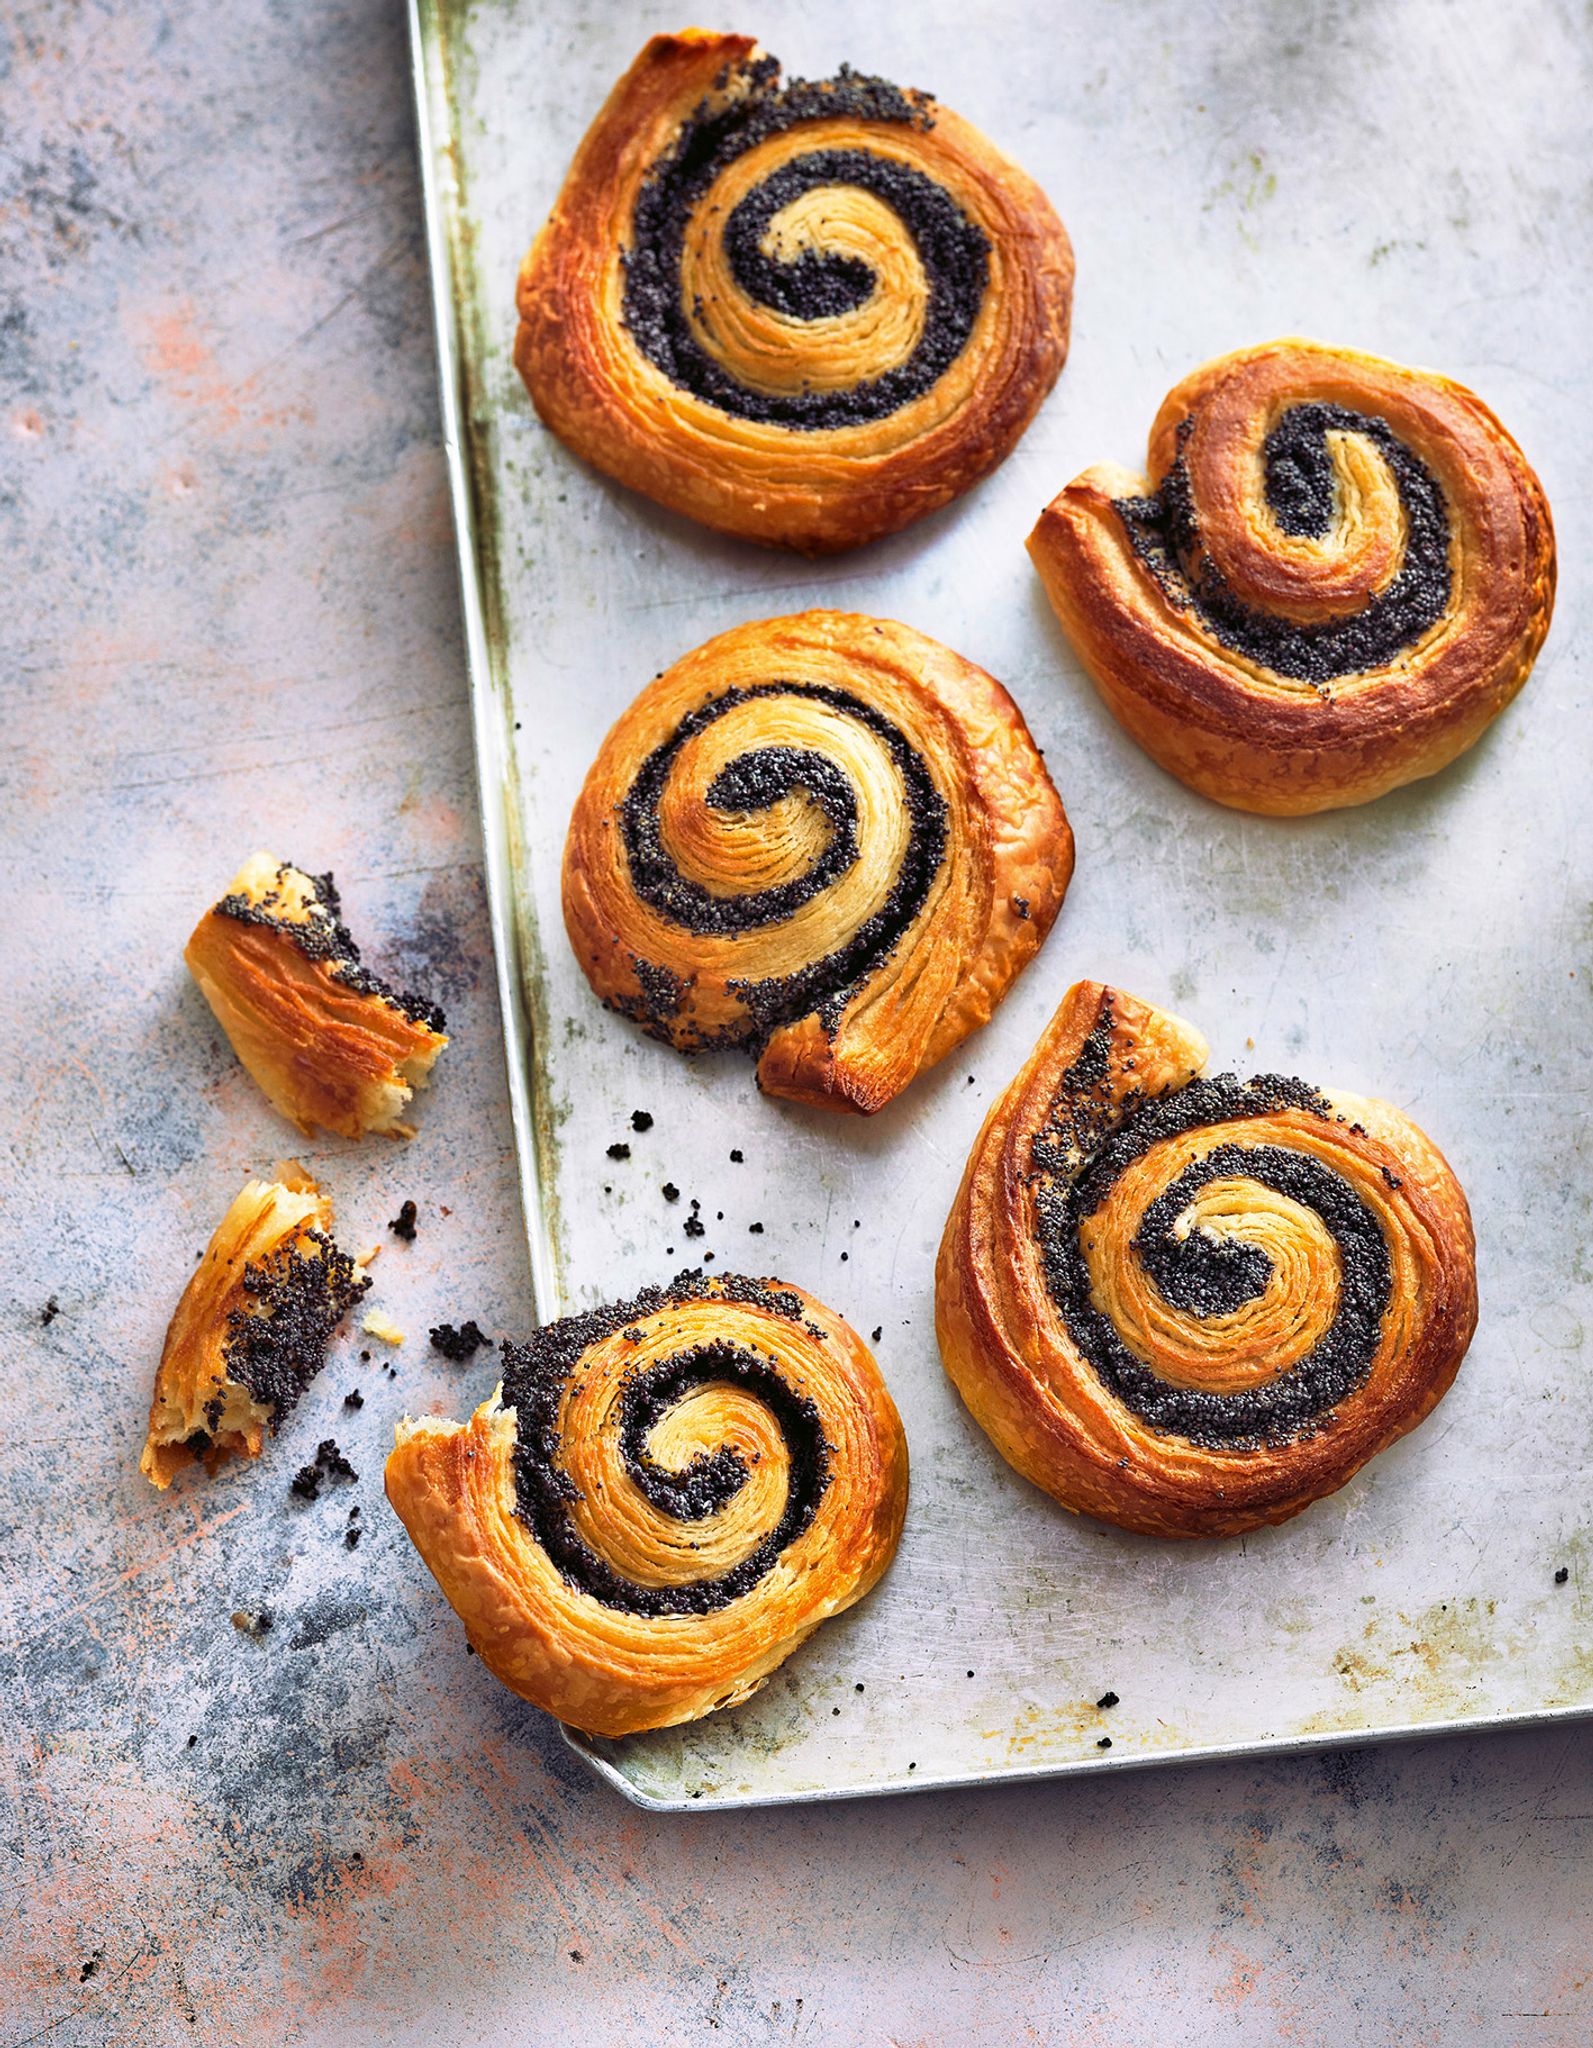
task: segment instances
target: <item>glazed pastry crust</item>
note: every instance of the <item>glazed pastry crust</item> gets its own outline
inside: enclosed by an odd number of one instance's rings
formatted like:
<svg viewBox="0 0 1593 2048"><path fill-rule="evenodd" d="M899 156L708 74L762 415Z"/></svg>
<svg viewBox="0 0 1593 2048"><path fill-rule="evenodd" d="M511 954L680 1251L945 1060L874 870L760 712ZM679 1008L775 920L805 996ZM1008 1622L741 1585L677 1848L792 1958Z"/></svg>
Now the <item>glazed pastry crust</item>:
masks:
<svg viewBox="0 0 1593 2048"><path fill-rule="evenodd" d="M1149 1535L1223 1536L1286 1520L1343 1485L1368 1459L1423 1421L1451 1384L1476 1326L1475 1248L1467 1201L1441 1154L1411 1122L1387 1104L1335 1094L1328 1117L1291 1106L1248 1124L1210 1126L1146 1155L1139 1187L1128 1172L1085 1229L1094 1303L1159 1375L1224 1396L1264 1384L1319 1339L1344 1283L1331 1245L1309 1219L1243 1182L1214 1189L1225 1225L1264 1198L1251 1240L1273 1244L1284 1278L1280 1301L1204 1322L1176 1313L1149 1282L1132 1240L1147 1201L1179 1166L1225 1140L1274 1146L1333 1167L1376 1220L1389 1249L1393 1285L1364 1380L1294 1441L1215 1446L1150 1426L1090 1363L1047 1281L1038 1208L1058 1169L1036 1159L1035 1135L1069 1127L1083 1140L1069 1156L1069 1171L1085 1165L1142 1104L1175 1094L1204 1071L1208 1048L1193 1028L1120 992L1086 981L1070 989L1029 1061L985 1119L945 1229L936 1271L937 1334L945 1368L973 1415L1009 1463L1066 1507Z"/></svg>
<svg viewBox="0 0 1593 2048"><path fill-rule="evenodd" d="M899 1539L907 1496L907 1449L898 1416L866 1346L841 1318L788 1282L754 1282L748 1299L728 1301L721 1290L741 1285L724 1275L654 1303L628 1304L622 1327L594 1335L557 1396L558 1467L577 1490L570 1516L593 1551L629 1585L682 1588L735 1565L776 1520L793 1479L786 1445L771 1414L742 1389L712 1381L667 1408L654 1424L649 1444L658 1464L678 1474L730 1447L744 1463L740 1490L713 1515L680 1521L644 1496L620 1454L621 1398L627 1377L716 1342L750 1346L818 1408L828 1455L828 1479L811 1520L748 1590L707 1612L636 1614L607 1603L560 1571L517 1508L516 1446L525 1423L500 1386L466 1423L405 1418L386 1468L386 1494L487 1667L516 1693L574 1726L609 1737L685 1722L748 1698L813 1630L863 1597L887 1568ZM761 1290L775 1290L799 1308L798 1320L760 1307Z"/></svg>
<svg viewBox="0 0 1593 2048"><path fill-rule="evenodd" d="M1145 478L1108 464L1087 470L1050 503L1029 538L1029 551L1072 646L1120 723L1162 767L1208 797L1237 809L1288 816L1357 804L1442 769L1473 744L1524 684L1550 623L1555 583L1554 533L1546 497L1515 442L1478 397L1450 379L1295 338L1217 358L1170 392L1152 428ZM1117 506L1158 491L1182 453L1205 555L1238 598L1268 619L1309 627L1353 615L1386 590L1403 565L1409 522L1394 478L1366 444L1336 447L1336 513L1322 539L1284 532L1267 504L1260 444L1291 406L1339 406L1383 422L1436 479L1448 511L1451 590L1444 612L1414 641L1318 690L1224 644L1188 602L1178 603L1134 544Z"/></svg>
<svg viewBox="0 0 1593 2048"><path fill-rule="evenodd" d="M767 1093L828 1108L872 1114L987 1020L1053 925L1073 868L1073 840L1062 804L1018 709L995 679L940 644L898 623L845 613L813 611L732 629L685 657L645 689L606 738L575 807L564 855L563 907L570 944L599 997L679 1048L761 1040L758 1082ZM945 810L945 852L907 928L853 982L837 1017L821 999L764 1035L749 1011L748 984L797 973L832 955L889 896L903 869L909 786L882 739L848 711L782 694L751 697L682 750L658 805L660 828L674 861L728 900L811 869L823 850L815 807L794 795L737 818L705 802L716 769L771 745L815 751L843 772L858 806L859 858L836 880L789 915L726 934L692 930L639 894L626 848L624 805L650 757L707 705L778 682L837 692L890 722L927 774ZM680 994L674 1008L655 1001L659 971Z"/></svg>
<svg viewBox="0 0 1593 2048"><path fill-rule="evenodd" d="M341 922L330 876L316 877L264 853L253 856L235 876L222 900L202 917L184 950L184 959L240 1060L276 1110L310 1136L318 1126L352 1139L373 1132L406 1139L414 1132L401 1113L447 1043L439 1011L393 991L360 966L358 951Z"/></svg>
<svg viewBox="0 0 1593 2048"><path fill-rule="evenodd" d="M625 267L638 191L694 114L751 90L744 69L762 56L752 38L693 30L654 37L614 89L577 153L563 188L519 275L516 363L544 422L581 457L635 490L714 529L762 542L825 554L882 536L949 502L1004 459L1062 370L1067 344L1074 260L1065 231L1038 186L957 115L931 101L932 126L865 121L852 112L805 122L759 145L759 173L773 172L798 152L861 151L901 162L941 187L990 242L989 273L976 321L961 351L928 390L875 420L815 430L735 415L673 380L637 345L624 320ZM879 377L891 362L871 359L880 336L911 325L912 308L889 303L882 312L793 323L738 289L705 237L696 254L707 275L705 320L741 380L810 378L831 387ZM864 250L890 277L919 263L900 249L906 231L839 188L809 247Z"/></svg>
<svg viewBox="0 0 1593 2048"><path fill-rule="evenodd" d="M186 1286L168 1328L156 1376L140 1470L162 1491L183 1467L200 1462L210 1471L230 1456L259 1457L265 1439L323 1362L325 1334L366 1287L351 1262L332 1245L333 1203L295 1161L278 1166L275 1181L250 1180L231 1203ZM238 1317L292 1316L292 1335L268 1381L239 1362L234 1343ZM306 1288L311 1282L321 1298L306 1311Z"/></svg>

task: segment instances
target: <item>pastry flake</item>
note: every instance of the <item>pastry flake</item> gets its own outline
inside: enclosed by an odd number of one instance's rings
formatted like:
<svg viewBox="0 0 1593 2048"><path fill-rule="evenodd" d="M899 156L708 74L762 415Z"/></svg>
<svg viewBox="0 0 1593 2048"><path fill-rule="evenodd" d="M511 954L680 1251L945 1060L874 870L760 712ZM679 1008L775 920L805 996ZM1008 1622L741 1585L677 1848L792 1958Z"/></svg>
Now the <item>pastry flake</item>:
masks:
<svg viewBox="0 0 1593 2048"><path fill-rule="evenodd" d="M211 1469L230 1455L259 1456L266 1436L281 1426L323 1364L330 1335L370 1284L332 1237L333 1205L301 1167L292 1162L278 1167L275 1181L250 1180L230 1205L185 1289L168 1329L155 1382L141 1471L162 1490L185 1465L201 1462Z"/></svg>
<svg viewBox="0 0 1593 2048"><path fill-rule="evenodd" d="M401 1115L415 1088L423 1086L446 1041L444 1016L436 1006L395 990L366 968L343 920L332 875L311 875L264 852L247 861L222 899L204 914L185 948L184 959L241 1061L277 1111L310 1136L318 1125L351 1139L373 1132L408 1138L414 1131Z"/></svg>

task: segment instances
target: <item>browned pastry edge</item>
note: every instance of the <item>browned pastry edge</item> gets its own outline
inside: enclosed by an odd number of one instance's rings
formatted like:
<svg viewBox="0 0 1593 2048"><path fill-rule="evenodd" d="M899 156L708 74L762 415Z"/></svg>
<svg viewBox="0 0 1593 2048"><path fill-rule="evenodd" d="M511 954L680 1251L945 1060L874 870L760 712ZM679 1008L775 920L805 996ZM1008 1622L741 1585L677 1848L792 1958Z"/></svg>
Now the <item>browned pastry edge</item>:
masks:
<svg viewBox="0 0 1593 2048"><path fill-rule="evenodd" d="M1286 340L1216 359L1184 380L1163 402L1150 438L1147 479L1106 464L1084 472L1046 507L1028 541L1030 555L1073 647L1118 721L1161 766L1206 796L1233 808L1292 816L1359 803L1441 770L1473 744L1525 683L1551 621L1555 580L1553 523L1541 486L1510 436L1476 394L1442 377L1302 340ZM1143 496L1162 481L1178 452L1178 427L1217 392L1230 410L1242 405L1250 383L1260 386L1258 404L1281 408L1280 391L1385 417L1437 475L1457 529L1450 544L1459 594L1449 617L1388 665L1326 692L1289 690L1220 645L1187 607L1175 604L1129 540L1115 501ZM1235 495L1200 510L1257 573L1256 600L1304 623L1343 614L1345 593L1337 588L1313 607L1307 578L1266 590L1255 498Z"/></svg>
<svg viewBox="0 0 1593 2048"><path fill-rule="evenodd" d="M635 193L684 120L724 89L724 79L761 54L753 38L692 29L653 37L614 89L580 145L557 201L519 272L515 361L544 423L593 466L660 503L721 532L816 554L840 551L891 532L951 501L1004 459L1062 371L1067 346L1074 262L1067 234L1038 186L960 117L934 102L928 144L992 242L998 267L985 292L1000 335L981 343L978 372L949 415L900 443L901 411L871 426L824 432L749 424L674 384L632 341L621 320L622 268ZM815 128L815 145L856 146L865 131L835 122Z"/></svg>
<svg viewBox="0 0 1593 2048"><path fill-rule="evenodd" d="M1396 1109L1361 1098L1335 1096L1330 1141L1341 1159L1360 1164L1399 1209L1420 1267L1419 1286L1388 1311L1416 1316L1420 1333L1405 1346L1384 1337L1367 1378L1305 1437L1257 1448L1209 1447L1153 1430L1108 1387L1078 1350L1048 1286L1037 1238L1036 1203L1043 1176L1030 1153L1036 1132L1073 1128L1085 1155L1137 1106L1180 1089L1204 1070L1208 1050L1200 1036L1181 1021L1102 984L1082 981L1070 989L1031 1057L984 1120L945 1228L936 1270L936 1328L944 1366L971 1412L1010 1464L1066 1507L1142 1533L1178 1537L1226 1536L1287 1519L1344 1485L1366 1461L1423 1421L1451 1385L1476 1326L1475 1244L1465 1196L1436 1147ZM1104 1082L1079 1088L1078 1062L1103 1028L1109 1048ZM1292 1108L1278 1115L1275 1128L1292 1144L1311 1143L1324 1121Z"/></svg>

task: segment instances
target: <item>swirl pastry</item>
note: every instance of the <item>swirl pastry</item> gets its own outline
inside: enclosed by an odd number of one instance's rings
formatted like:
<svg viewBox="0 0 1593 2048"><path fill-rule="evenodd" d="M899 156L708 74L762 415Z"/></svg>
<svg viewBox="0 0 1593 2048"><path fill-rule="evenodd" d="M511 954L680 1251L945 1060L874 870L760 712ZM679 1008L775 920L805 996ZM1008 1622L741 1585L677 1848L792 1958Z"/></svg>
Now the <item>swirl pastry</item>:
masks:
<svg viewBox="0 0 1593 2048"><path fill-rule="evenodd" d="M526 1345L505 1343L503 1383L467 1423L405 1418L386 1468L386 1493L485 1664L516 1693L582 1729L609 1737L679 1723L746 1699L820 1623L860 1600L887 1568L899 1539L907 1493L907 1451L898 1416L867 1348L841 1319L799 1289L781 1282L684 1272L667 1288L544 1326Z"/></svg>
<svg viewBox="0 0 1593 2048"><path fill-rule="evenodd" d="M183 1466L202 1461L211 1469L230 1455L259 1456L267 1432L277 1430L323 1365L332 1331L371 1284L332 1239L333 1205L301 1167L292 1162L278 1167L275 1182L249 1181L230 1205L184 1291L167 1332L154 1388L141 1471L163 1491Z"/></svg>
<svg viewBox="0 0 1593 2048"><path fill-rule="evenodd" d="M1087 470L1046 507L1027 544L1059 619L1115 716L1161 766L1210 798L1238 809L1285 815L1350 806L1442 769L1472 744L1523 685L1550 623L1555 579L1555 547L1547 500L1516 444L1479 398L1455 382L1363 355L1291 339L1209 362L1169 393L1151 430L1147 479L1110 465Z"/></svg>
<svg viewBox="0 0 1593 2048"><path fill-rule="evenodd" d="M1345 1483L1368 1459L1423 1420L1451 1384L1476 1326L1474 1243L1466 1199L1445 1161L1421 1132L1391 1106L1275 1076L1202 1078L1208 1048L1193 1028L1124 994L1087 981L1072 987L1028 1063L985 1119L946 1228L937 1266L937 1329L944 1367L1007 1462L1066 1506L1147 1534L1219 1536L1285 1520Z"/></svg>
<svg viewBox="0 0 1593 2048"><path fill-rule="evenodd" d="M447 1042L442 1011L418 998L395 991L361 963L358 947L342 922L339 898L330 874L316 876L258 853L236 874L226 894L202 917L184 951L185 960L239 1058L276 1110L309 1135L317 1125L352 1139L373 1131L405 1139L414 1133L400 1114Z"/></svg>
<svg viewBox="0 0 1593 2048"><path fill-rule="evenodd" d="M958 496L1007 455L1057 378L1066 357L1073 265L1067 236L1038 186L966 123L926 95L845 70L829 82L781 81L779 64L747 37L693 30L654 37L615 88L580 147L552 214L521 268L516 362L542 418L582 458L652 499L723 532L822 554L891 532Z"/></svg>
<svg viewBox="0 0 1593 2048"><path fill-rule="evenodd" d="M758 1082L768 1094L871 1114L986 1020L1053 924L1073 867L1072 838L1062 806L1020 714L999 683L945 647L897 623L815 610L735 629L709 641L650 684L608 735L575 805L562 874L565 923L578 960L603 1001L683 1051L738 1044L758 1054Z"/></svg>

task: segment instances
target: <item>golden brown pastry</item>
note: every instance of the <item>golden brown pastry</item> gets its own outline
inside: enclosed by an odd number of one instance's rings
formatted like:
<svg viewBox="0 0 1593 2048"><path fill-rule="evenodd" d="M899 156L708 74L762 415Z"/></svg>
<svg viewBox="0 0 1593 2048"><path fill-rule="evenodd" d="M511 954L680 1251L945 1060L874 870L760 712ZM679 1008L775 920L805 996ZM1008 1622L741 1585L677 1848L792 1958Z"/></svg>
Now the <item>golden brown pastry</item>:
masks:
<svg viewBox="0 0 1593 2048"><path fill-rule="evenodd" d="M815 610L727 631L687 656L646 688L608 735L577 802L566 845L562 891L566 926L577 957L598 995L656 1037L685 1050L737 1044L757 1053L759 1085L770 1094L863 1114L874 1112L986 1020L1052 926L1073 868L1073 841L1063 809L1020 714L999 683L948 649L896 622Z"/></svg>
<svg viewBox="0 0 1593 2048"><path fill-rule="evenodd" d="M1473 1236L1466 1199L1444 1159L1418 1129L1391 1106L1275 1076L1203 1078L1208 1048L1192 1027L1120 992L1086 981L1071 988L1028 1063L985 1119L946 1228L937 1266L937 1329L944 1366L976 1418L1012 1466L1068 1507L1151 1535L1226 1535L1285 1520L1344 1484L1368 1459L1423 1420L1451 1384L1474 1331L1477 1311Z"/></svg>
<svg viewBox="0 0 1593 2048"><path fill-rule="evenodd" d="M1066 354L1074 261L1066 234L1038 186L966 123L931 98L845 69L829 82L788 81L751 38L692 30L652 38L601 110L519 275L516 362L545 423L595 467L674 510L734 535L822 554L891 532L960 495L1007 455L1057 378Z"/></svg>
<svg viewBox="0 0 1593 2048"><path fill-rule="evenodd" d="M581 1729L609 1737L679 1723L745 1700L820 1623L857 1602L885 1571L897 1546L907 1498L907 1450L899 1419L867 1347L841 1319L800 1289L778 1281L683 1273L667 1288L544 1326L526 1345L503 1345L504 1381L467 1423L405 1418L386 1468L386 1493L485 1664L513 1691Z"/></svg>
<svg viewBox="0 0 1593 2048"><path fill-rule="evenodd" d="M1358 353L1291 339L1221 357L1188 377L1165 399L1151 432L1147 478L1107 464L1085 471L1045 509L1027 545L1064 629L1116 718L1159 764L1203 794L1237 809L1284 815L1355 805L1443 768L1471 745L1524 684L1549 625L1555 584L1555 547L1547 500L1516 444L1480 399L1455 382Z"/></svg>
<svg viewBox="0 0 1593 2048"><path fill-rule="evenodd" d="M333 1204L296 1162L278 1166L276 1181L250 1180L232 1202L189 1281L169 1326L155 1382L141 1471L163 1490L186 1464L202 1461L211 1470L229 1455L259 1456L267 1431L277 1430L324 1363L328 1340L336 1326L371 1284L332 1239Z"/></svg>
<svg viewBox="0 0 1593 2048"><path fill-rule="evenodd" d="M226 894L202 917L185 949L184 958L244 1067L278 1111L310 1135L317 1125L352 1139L373 1131L407 1139L414 1131L400 1114L447 1042L444 1017L436 1006L392 989L361 963L359 950L342 921L332 875L313 876L263 853L253 856L233 879Z"/></svg>

